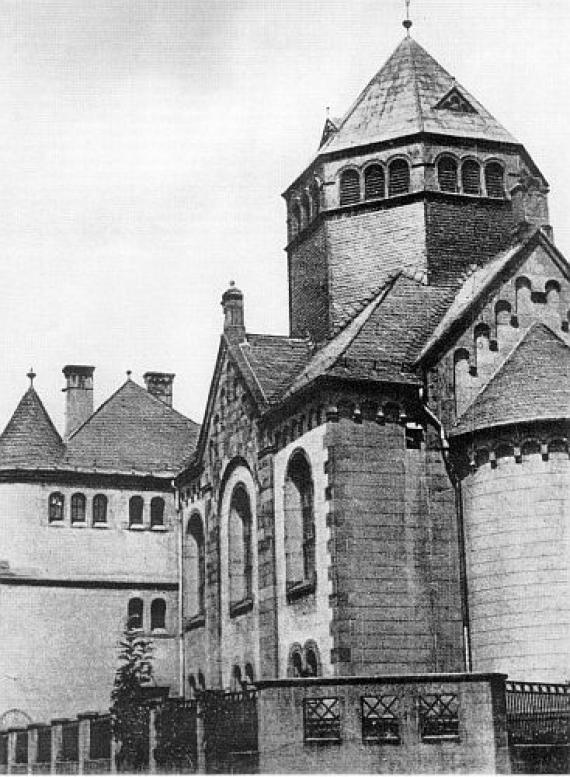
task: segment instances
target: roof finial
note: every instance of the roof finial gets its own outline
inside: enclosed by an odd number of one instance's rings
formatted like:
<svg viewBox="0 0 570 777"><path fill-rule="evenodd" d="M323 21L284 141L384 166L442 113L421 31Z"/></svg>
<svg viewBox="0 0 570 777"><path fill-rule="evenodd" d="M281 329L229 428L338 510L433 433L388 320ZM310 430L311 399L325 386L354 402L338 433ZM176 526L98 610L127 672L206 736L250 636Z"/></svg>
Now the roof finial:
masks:
<svg viewBox="0 0 570 777"><path fill-rule="evenodd" d="M131 378L132 372L130 369L126 371L127 379L130 380Z"/></svg>
<svg viewBox="0 0 570 777"><path fill-rule="evenodd" d="M33 369L33 367L31 367L29 372L27 374L28 379L29 377L30 383L30 387L33 387L33 382L36 376L36 374Z"/></svg>
<svg viewBox="0 0 570 777"><path fill-rule="evenodd" d="M410 35L410 29L412 26L412 22L409 17L409 12L410 0L405 0L406 10L406 19L402 22L403 26L406 30L406 34L408 38Z"/></svg>

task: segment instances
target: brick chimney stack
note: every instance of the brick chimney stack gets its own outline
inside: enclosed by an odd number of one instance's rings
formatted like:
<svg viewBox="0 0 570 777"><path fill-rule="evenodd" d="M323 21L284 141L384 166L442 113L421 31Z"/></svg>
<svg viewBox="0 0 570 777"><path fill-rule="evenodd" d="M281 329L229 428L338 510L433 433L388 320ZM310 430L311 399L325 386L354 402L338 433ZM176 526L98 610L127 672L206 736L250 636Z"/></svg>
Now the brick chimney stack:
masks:
<svg viewBox="0 0 570 777"><path fill-rule="evenodd" d="M173 381L176 374L170 373L166 373L149 371L142 375L148 392L171 408L173 404Z"/></svg>
<svg viewBox="0 0 570 777"><path fill-rule="evenodd" d="M82 365L66 365L62 371L66 379L66 387L62 390L66 395L65 426L65 439L69 438L71 434L91 416L94 408L93 391L93 380L94 366Z"/></svg>

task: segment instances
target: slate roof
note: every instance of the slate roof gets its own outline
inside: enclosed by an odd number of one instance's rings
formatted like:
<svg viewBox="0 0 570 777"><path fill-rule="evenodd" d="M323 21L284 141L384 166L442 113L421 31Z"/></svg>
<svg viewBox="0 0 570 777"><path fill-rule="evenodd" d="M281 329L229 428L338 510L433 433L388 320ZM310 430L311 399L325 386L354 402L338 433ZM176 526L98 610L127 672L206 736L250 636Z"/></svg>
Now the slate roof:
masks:
<svg viewBox="0 0 570 777"><path fill-rule="evenodd" d="M527 331L524 336L455 424L450 433L454 436L485 428L528 421L570 418L570 348L544 323L535 323Z"/></svg>
<svg viewBox="0 0 570 777"><path fill-rule="evenodd" d="M0 468L49 469L53 468L106 471L117 473L156 474L173 474L194 449L199 428L197 424L161 402L132 380L128 380L74 433L66 444L61 439L33 386L26 392L0 438Z"/></svg>
<svg viewBox="0 0 570 777"><path fill-rule="evenodd" d="M514 143L519 143L491 114L412 38L406 37L399 45L384 65L368 84L343 118L338 130L320 149L321 153L334 152L371 143L386 141L422 132L436 133L442 135ZM472 107L473 111L461 111L437 106L453 89Z"/></svg>
<svg viewBox="0 0 570 777"><path fill-rule="evenodd" d="M256 378L265 400L270 402L281 394L291 381L307 363L312 354L310 341L306 339L298 339L273 335L247 334L246 341L239 345L240 349Z"/></svg>
<svg viewBox="0 0 570 777"><path fill-rule="evenodd" d="M23 466L32 468L53 466L62 456L64 449L64 445L35 389L31 386L23 396L9 422L0 436L0 468L10 468Z"/></svg>
<svg viewBox="0 0 570 777"><path fill-rule="evenodd" d="M129 379L81 426L70 436L62 465L108 469L115 471L156 472L176 471L193 450L199 429L198 425L153 396L148 391Z"/></svg>

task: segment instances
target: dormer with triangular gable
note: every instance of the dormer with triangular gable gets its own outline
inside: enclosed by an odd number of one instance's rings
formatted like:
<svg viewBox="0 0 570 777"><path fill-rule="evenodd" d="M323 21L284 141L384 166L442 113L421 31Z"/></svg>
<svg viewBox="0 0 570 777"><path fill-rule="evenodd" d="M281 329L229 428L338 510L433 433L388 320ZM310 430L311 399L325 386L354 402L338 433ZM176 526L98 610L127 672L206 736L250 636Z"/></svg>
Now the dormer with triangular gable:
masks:
<svg viewBox="0 0 570 777"><path fill-rule="evenodd" d="M427 284L460 287L466 272L484 264L510 243L519 225L528 223L548 230L547 183L522 145L461 85L410 36L405 38L340 121L327 119L321 145L311 163L284 192L288 216L288 256L291 336L310 336L319 343L335 333L372 298L395 271L424 273Z"/></svg>

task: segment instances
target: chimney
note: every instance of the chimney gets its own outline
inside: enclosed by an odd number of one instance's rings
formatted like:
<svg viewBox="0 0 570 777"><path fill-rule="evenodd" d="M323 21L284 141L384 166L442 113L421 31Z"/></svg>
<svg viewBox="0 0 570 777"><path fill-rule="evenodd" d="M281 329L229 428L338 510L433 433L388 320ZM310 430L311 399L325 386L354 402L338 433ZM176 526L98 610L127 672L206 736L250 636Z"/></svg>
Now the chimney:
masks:
<svg viewBox="0 0 570 777"><path fill-rule="evenodd" d="M240 341L245 340L243 293L235 285L235 281L230 281L230 286L223 294L221 303L224 314L224 333Z"/></svg>
<svg viewBox="0 0 570 777"><path fill-rule="evenodd" d="M66 365L62 371L66 379L66 386L63 390L66 394L65 431L65 439L69 438L72 433L92 415L94 406L93 397L93 379L94 367L86 365Z"/></svg>
<svg viewBox="0 0 570 777"><path fill-rule="evenodd" d="M173 381L176 374L170 373L155 372L149 371L142 375L148 392L168 406L172 408L173 400Z"/></svg>

